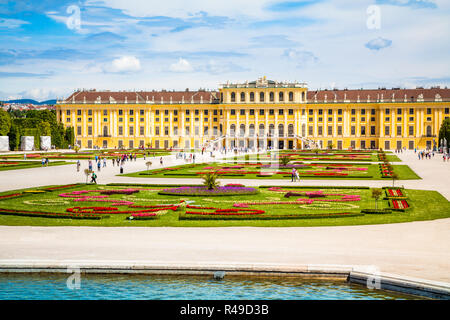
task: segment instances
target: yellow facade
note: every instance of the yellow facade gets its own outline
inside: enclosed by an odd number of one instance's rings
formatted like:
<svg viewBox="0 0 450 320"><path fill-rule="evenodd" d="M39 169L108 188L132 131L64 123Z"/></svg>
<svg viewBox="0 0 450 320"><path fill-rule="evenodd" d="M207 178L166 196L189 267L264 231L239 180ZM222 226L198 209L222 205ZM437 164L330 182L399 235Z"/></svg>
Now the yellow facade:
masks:
<svg viewBox="0 0 450 320"><path fill-rule="evenodd" d="M113 93L103 92L90 92L91 96L98 96L97 101L81 100L82 93L78 93L57 105L57 118L66 125L74 127L77 144L84 148L135 148L142 145L154 148L200 148L208 146L223 147L298 149L315 145L324 148L331 144L334 148L343 149L353 148L358 149L373 148L396 149L405 147L409 149L431 147L439 143L437 138L441 122L449 116L450 102L437 98L433 101L407 101L403 99L368 101L349 101L327 101L326 97L320 101L308 91L305 84L295 83L278 83L261 78L254 82L239 84L225 84L219 91L215 100L204 98L193 100L197 93L169 92L155 93L151 102L149 96L154 93L145 93L145 98L125 101L120 102L113 99ZM182 101L173 101L172 96L183 94Z"/></svg>

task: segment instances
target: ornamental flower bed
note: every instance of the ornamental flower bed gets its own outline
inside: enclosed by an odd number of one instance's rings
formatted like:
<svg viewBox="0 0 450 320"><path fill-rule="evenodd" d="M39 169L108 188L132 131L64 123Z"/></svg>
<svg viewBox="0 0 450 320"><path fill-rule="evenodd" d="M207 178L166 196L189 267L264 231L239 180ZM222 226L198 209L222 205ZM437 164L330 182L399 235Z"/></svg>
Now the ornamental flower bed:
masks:
<svg viewBox="0 0 450 320"><path fill-rule="evenodd" d="M130 195L139 192L139 189L124 189L120 190L81 190L73 191L69 193L62 193L57 196L65 198L70 198L74 201L89 202L110 202L114 205L120 206L121 205L133 205L134 203L130 201L118 199L108 199L108 196L114 194L123 194ZM89 193L93 193L97 192L104 195L89 195Z"/></svg>
<svg viewBox="0 0 450 320"><path fill-rule="evenodd" d="M242 209L236 209L232 208L228 209L223 209L212 207L204 207L188 205L186 207L187 209L210 210L215 210L213 211L190 211L186 210L186 214L197 215L221 215L225 216L242 215L251 215L262 214L266 212L264 210Z"/></svg>
<svg viewBox="0 0 450 320"><path fill-rule="evenodd" d="M405 197L405 196L400 188L396 189L387 188L386 191L387 196L390 197L394 198L401 197Z"/></svg>
<svg viewBox="0 0 450 320"><path fill-rule="evenodd" d="M7 199L9 199L17 197L22 196L22 193L13 193L15 194L11 194L0 196L0 200Z"/></svg>
<svg viewBox="0 0 450 320"><path fill-rule="evenodd" d="M73 219L90 219L97 220L102 219L102 216L96 214L84 213L63 213L53 212L31 211L24 210L4 209L0 209L0 214L5 215L23 216L32 217L52 218ZM106 217L108 216L103 216Z"/></svg>
<svg viewBox="0 0 450 320"><path fill-rule="evenodd" d="M391 199L392 207L394 210L403 211L406 209L410 208L409 204L408 204L407 200L399 200Z"/></svg>
<svg viewBox="0 0 450 320"><path fill-rule="evenodd" d="M219 187L210 190L203 186L185 186L181 187L164 189L157 194L164 195L174 195L179 196L179 195L202 196L211 196L234 195L246 195L257 194L258 190L254 188L248 187L241 187L227 186Z"/></svg>

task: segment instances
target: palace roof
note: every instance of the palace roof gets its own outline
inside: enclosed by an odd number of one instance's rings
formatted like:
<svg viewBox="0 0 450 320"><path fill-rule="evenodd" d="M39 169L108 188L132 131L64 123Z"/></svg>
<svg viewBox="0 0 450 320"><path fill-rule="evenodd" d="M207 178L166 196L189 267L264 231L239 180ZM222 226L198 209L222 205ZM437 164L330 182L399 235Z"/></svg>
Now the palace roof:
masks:
<svg viewBox="0 0 450 320"><path fill-rule="evenodd" d="M58 103L66 103L81 104L85 103L92 104L166 104L193 103L197 104L202 103L218 103L218 93L211 91L128 91L105 91L88 90L84 91L76 91L66 99Z"/></svg>
<svg viewBox="0 0 450 320"><path fill-rule="evenodd" d="M433 102L450 101L450 89L437 87L433 88L427 89L422 88L410 89L402 89L398 88L388 89L368 89L350 90L346 89L340 90L335 89L331 90L324 90L308 91L307 96L308 103L365 103L414 102Z"/></svg>

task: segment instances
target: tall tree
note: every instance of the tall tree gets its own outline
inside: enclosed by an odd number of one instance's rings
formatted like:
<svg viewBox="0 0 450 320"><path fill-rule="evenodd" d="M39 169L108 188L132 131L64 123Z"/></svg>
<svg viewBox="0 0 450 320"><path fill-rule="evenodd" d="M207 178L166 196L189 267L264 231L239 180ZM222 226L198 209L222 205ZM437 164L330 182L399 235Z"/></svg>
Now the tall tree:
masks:
<svg viewBox="0 0 450 320"><path fill-rule="evenodd" d="M446 138L447 142L447 148L450 144L450 118L446 118L442 123L439 133L439 146L440 144L441 139L442 139Z"/></svg>
<svg viewBox="0 0 450 320"><path fill-rule="evenodd" d="M2 109L0 109L0 136L4 136L8 134L10 130L11 126L11 120L10 116L7 112Z"/></svg>

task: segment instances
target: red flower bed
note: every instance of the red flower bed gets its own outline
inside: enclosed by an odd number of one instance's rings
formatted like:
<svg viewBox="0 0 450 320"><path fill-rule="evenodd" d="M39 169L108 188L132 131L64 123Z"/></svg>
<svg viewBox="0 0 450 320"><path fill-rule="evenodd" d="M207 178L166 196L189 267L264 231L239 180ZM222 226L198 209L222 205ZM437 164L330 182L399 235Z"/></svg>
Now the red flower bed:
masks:
<svg viewBox="0 0 450 320"><path fill-rule="evenodd" d="M23 216L38 217L60 218L81 219L101 219L101 216L99 215L87 213L64 213L52 212L30 211L23 210L5 209L0 209L0 214L9 215Z"/></svg>
<svg viewBox="0 0 450 320"><path fill-rule="evenodd" d="M7 199L20 196L23 194L21 193L14 193L16 194L12 194L0 196L0 199Z"/></svg>
<svg viewBox="0 0 450 320"><path fill-rule="evenodd" d="M212 212L192 211L186 211L186 214L199 215L228 215L226 216L235 215L251 215L262 214L266 212L264 210L242 209L233 209L235 208L227 209L221 209L213 207L204 207L187 205L186 207L188 208L192 208L206 210L216 210Z"/></svg>
<svg viewBox="0 0 450 320"><path fill-rule="evenodd" d="M178 206L168 206L164 205L152 206L131 206L130 204L129 208L150 208L148 209L136 210L132 210L118 211L118 207L75 207L66 209L67 212L75 213L104 214L141 214L145 213L147 215L156 215L156 211L167 210L171 210L175 211Z"/></svg>

